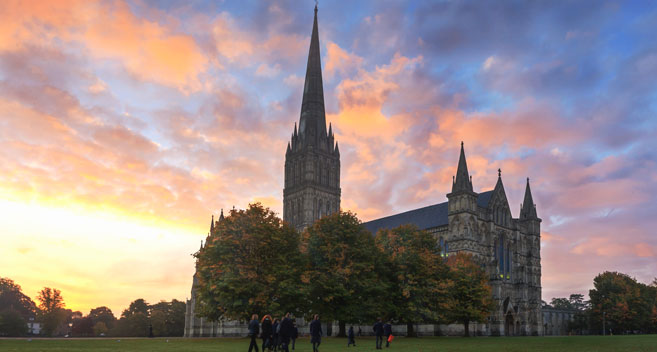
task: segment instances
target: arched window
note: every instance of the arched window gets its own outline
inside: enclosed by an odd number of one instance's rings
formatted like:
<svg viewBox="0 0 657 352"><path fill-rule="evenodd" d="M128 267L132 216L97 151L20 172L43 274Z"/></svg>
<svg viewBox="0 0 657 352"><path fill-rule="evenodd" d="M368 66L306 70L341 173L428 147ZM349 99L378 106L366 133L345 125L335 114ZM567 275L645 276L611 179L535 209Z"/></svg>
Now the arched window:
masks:
<svg viewBox="0 0 657 352"><path fill-rule="evenodd" d="M501 235L499 240L498 253L498 260L499 268L500 278L504 278L505 263L505 259L504 242L504 237L505 236Z"/></svg>
<svg viewBox="0 0 657 352"><path fill-rule="evenodd" d="M439 242L441 257L442 257L446 256L444 254L445 243L443 238L441 237L440 236Z"/></svg>
<svg viewBox="0 0 657 352"><path fill-rule="evenodd" d="M510 279L511 277L512 266L511 265L511 256L512 252L511 252L510 248L507 247L506 260L507 260L506 267L506 279Z"/></svg>
<svg viewBox="0 0 657 352"><path fill-rule="evenodd" d="M318 219L322 217L323 215L323 202L320 198L318 206L318 215L317 217Z"/></svg>

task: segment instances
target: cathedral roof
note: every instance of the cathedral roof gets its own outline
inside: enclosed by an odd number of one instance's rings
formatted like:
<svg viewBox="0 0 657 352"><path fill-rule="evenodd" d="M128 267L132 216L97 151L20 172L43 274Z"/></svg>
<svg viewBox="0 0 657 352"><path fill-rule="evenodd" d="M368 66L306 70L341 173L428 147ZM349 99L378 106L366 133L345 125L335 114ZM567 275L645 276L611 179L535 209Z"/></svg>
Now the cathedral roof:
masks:
<svg viewBox="0 0 657 352"><path fill-rule="evenodd" d="M414 224L419 228L424 230L446 225L448 224L448 202L441 203L389 216L363 223L367 230L374 234L381 229L389 229L408 224ZM493 192L492 190L478 194L477 202L478 206L483 207L487 207Z"/></svg>

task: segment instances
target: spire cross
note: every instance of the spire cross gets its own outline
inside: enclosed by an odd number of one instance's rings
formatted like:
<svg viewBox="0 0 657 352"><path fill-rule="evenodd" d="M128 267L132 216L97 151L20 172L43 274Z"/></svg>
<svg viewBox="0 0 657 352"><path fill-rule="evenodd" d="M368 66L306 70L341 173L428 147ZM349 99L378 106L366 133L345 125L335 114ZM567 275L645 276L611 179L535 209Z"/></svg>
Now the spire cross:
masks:
<svg viewBox="0 0 657 352"><path fill-rule="evenodd" d="M502 178L501 177L501 170L502 169L498 168L498 177Z"/></svg>

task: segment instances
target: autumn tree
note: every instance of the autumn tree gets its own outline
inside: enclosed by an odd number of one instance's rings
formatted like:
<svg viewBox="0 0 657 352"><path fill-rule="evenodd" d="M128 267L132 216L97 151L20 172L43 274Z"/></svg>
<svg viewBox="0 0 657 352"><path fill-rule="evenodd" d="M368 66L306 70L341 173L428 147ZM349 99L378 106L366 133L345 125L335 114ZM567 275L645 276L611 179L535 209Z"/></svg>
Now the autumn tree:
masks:
<svg viewBox="0 0 657 352"><path fill-rule="evenodd" d="M304 265L299 246L300 236L293 228L279 218L268 208L257 203L251 205L245 210L232 210L228 216L218 223L206 244L196 255L198 261L197 276L198 307L200 315L215 320L224 317L230 319L247 319L252 313L281 315L286 312L299 313L303 311L304 301L301 295L301 273Z"/></svg>
<svg viewBox="0 0 657 352"><path fill-rule="evenodd" d="M44 287L39 293L37 299L40 303L39 306L44 333L48 336L52 336L55 331L59 326L63 322L67 319L67 314L64 309L65 304L60 290L48 287Z"/></svg>
<svg viewBox="0 0 657 352"><path fill-rule="evenodd" d="M655 290L649 286L638 282L628 275L616 272L605 272L594 277L594 289L588 291L592 307L591 312L593 327L596 331L601 331L602 327L603 313L607 324L606 328L616 333L624 333L628 331L637 331L650 332L655 331L655 326L652 322L652 318L656 297Z"/></svg>
<svg viewBox="0 0 657 352"><path fill-rule="evenodd" d="M345 322L370 321L382 313L387 287L378 270L384 265L379 251L375 244L372 234L364 228L354 213L347 212L340 212L324 217L317 221L303 233L303 250L308 258L308 267L303 276L304 289L308 297L310 308L309 315L319 313L325 321L339 321L339 336L345 336Z"/></svg>
<svg viewBox="0 0 657 352"><path fill-rule="evenodd" d="M390 304L387 308L388 317L407 324L407 336L414 336L413 324L421 322L436 322L440 320L440 302L444 299L445 291L444 291L449 269L445 264L440 254L440 250L435 237L413 225L403 225L393 229L383 229L378 232L375 239L376 245L383 255L385 266L385 274L390 286L387 292L385 301Z"/></svg>
<svg viewBox="0 0 657 352"><path fill-rule="evenodd" d="M448 293L445 300L441 302L442 309L445 313L446 320L450 322L458 322L464 324L465 336L469 337L469 323L475 321L480 322L486 320L490 313L493 307L491 288L488 284L488 279L484 271L480 265L475 262L471 254L460 252L448 257L447 264L450 268L449 275L449 279L445 287Z"/></svg>

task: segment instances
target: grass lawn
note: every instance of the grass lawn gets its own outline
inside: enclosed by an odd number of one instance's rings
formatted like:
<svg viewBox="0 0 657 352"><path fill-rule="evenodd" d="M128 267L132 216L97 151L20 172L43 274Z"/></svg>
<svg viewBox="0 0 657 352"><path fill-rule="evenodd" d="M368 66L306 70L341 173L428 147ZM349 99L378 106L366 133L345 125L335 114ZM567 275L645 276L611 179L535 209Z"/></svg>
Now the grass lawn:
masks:
<svg viewBox="0 0 657 352"><path fill-rule="evenodd" d="M488 338L484 337L470 338L446 337L396 338L387 351L392 352L439 351L529 351L533 352L546 351L657 351L657 335L634 335L630 336L606 336L536 337ZM146 351L200 351L245 352L248 348L248 339L228 338L220 339L194 339L172 338L168 339L164 338L146 339L117 338L95 339L57 339L0 339L0 351ZM346 338L324 338L320 348L320 352L347 351L374 351L375 340L370 337L357 338L357 347L346 348ZM297 341L296 352L312 351L312 347L306 337Z"/></svg>

